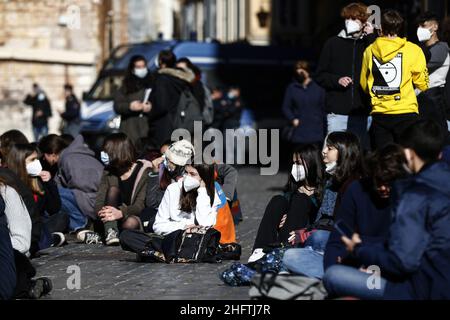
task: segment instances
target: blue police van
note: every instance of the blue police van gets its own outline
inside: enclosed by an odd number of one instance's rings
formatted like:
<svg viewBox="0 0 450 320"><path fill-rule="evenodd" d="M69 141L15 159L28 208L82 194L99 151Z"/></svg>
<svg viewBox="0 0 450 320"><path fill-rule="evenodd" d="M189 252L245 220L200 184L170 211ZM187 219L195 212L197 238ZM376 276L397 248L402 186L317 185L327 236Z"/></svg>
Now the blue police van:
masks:
<svg viewBox="0 0 450 320"><path fill-rule="evenodd" d="M156 41L145 43L123 45L115 48L101 70L97 79L91 89L83 94L83 101L81 109L81 132L86 138L87 142L94 147L98 147L104 137L113 132L117 132L120 126L120 116L115 113L113 108L115 92L120 88L130 58L135 55L142 55L146 57L150 71L156 71L156 61L160 51L169 49L173 51L178 58L187 57L202 70L202 81L210 87L227 87L231 85L240 87L243 99L247 108L243 114L247 123L255 119L260 127L266 120L282 119L281 112L281 104L285 88L291 80L293 66L296 60L301 59L313 60L311 52L294 48L284 48L273 46L255 46L245 43L222 44L215 42L167 41Z"/></svg>

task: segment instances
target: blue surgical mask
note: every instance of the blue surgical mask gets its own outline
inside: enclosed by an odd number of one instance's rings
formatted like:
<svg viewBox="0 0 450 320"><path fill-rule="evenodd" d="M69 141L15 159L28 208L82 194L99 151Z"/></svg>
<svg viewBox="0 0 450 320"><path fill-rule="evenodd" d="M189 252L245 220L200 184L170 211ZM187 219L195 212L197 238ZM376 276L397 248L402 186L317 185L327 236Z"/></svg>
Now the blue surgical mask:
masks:
<svg viewBox="0 0 450 320"><path fill-rule="evenodd" d="M101 150L100 159L101 157L101 162L106 166L108 166L110 162L110 160L109 156L106 152L102 151Z"/></svg>

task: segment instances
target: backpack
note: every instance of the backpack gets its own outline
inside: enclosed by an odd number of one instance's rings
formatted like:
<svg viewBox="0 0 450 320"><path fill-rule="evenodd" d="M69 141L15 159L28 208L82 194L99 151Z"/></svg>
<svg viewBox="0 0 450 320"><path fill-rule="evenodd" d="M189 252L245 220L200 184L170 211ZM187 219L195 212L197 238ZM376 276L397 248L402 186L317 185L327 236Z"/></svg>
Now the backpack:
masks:
<svg viewBox="0 0 450 320"><path fill-rule="evenodd" d="M185 87L181 93L180 98L177 105L176 113L173 120L173 126L174 130L180 128L185 129L192 133L194 132L194 121L203 121L203 117L201 108L199 103L193 94L189 87Z"/></svg>
<svg viewBox="0 0 450 320"><path fill-rule="evenodd" d="M326 290L321 281L317 279L294 275L284 274L265 273L261 274L255 274L251 280L251 287L249 291L249 295L252 300L261 299L288 300L324 300L327 295Z"/></svg>

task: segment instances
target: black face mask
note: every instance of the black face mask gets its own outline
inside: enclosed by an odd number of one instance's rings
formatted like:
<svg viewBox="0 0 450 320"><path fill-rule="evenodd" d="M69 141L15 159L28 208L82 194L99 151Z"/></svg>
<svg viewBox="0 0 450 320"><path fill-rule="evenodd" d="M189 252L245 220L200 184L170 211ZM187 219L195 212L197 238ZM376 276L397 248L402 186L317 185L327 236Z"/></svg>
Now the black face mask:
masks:
<svg viewBox="0 0 450 320"><path fill-rule="evenodd" d="M185 168L180 166L176 166L176 169L173 171L171 171L167 170L168 173L170 178L174 180L178 177L182 177L185 173Z"/></svg>

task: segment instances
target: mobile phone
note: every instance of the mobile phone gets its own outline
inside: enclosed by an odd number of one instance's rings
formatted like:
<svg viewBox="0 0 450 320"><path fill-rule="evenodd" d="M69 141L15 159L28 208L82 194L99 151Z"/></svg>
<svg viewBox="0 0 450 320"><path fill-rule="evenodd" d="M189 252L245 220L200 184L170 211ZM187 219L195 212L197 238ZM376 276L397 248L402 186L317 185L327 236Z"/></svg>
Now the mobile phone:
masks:
<svg viewBox="0 0 450 320"><path fill-rule="evenodd" d="M343 236L348 237L346 238L352 239L354 232L343 220L338 220L335 224L334 226L337 231Z"/></svg>

